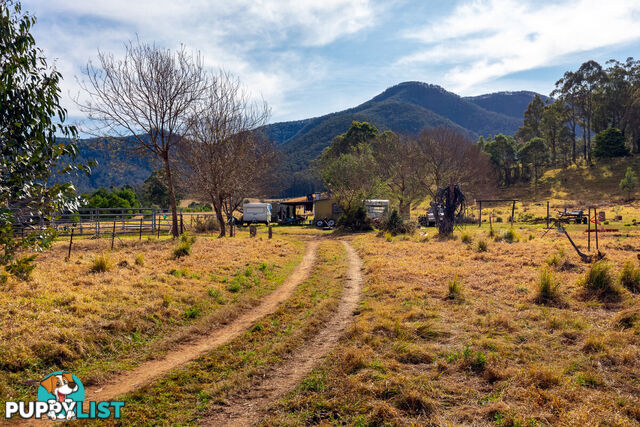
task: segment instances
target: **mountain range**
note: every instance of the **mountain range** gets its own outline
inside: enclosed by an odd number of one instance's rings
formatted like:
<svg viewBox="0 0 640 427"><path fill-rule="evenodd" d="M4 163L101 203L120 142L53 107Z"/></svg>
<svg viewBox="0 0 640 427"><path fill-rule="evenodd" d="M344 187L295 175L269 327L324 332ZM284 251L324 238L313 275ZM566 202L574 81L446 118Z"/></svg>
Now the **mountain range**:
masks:
<svg viewBox="0 0 640 427"><path fill-rule="evenodd" d="M304 194L318 189L319 182L308 173L309 165L335 137L347 131L353 121L368 121L379 129L403 133L417 133L425 128L443 126L457 129L474 140L481 136L495 135L501 133L511 135L523 124L523 114L530 102L536 94L529 91L501 92L469 97L462 97L439 86L420 82L404 82L389 88L373 98L353 108L309 119L269 124L263 128L264 133L275 142L283 153L280 184L274 195L288 196ZM95 158L99 161L92 177L80 177L74 181L82 193L100 187L120 186L125 184L138 185L158 166L150 159L129 156L125 152L109 151L95 140L81 140L79 146L81 159Z"/></svg>

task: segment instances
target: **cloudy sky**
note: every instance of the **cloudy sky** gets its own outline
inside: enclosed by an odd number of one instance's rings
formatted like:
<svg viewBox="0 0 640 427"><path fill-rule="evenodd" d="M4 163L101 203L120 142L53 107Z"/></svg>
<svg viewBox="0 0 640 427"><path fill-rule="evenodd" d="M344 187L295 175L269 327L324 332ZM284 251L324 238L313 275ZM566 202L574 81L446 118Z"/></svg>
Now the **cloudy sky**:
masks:
<svg viewBox="0 0 640 427"><path fill-rule="evenodd" d="M405 0L22 0L23 8L39 18L35 30L36 41L63 74L65 104L73 117L80 118L71 100L78 91L76 78L82 78L82 67L101 50L121 55L125 41L136 38L173 49L181 45L199 51L212 69L222 67L236 74L253 93L262 95L272 108L272 122L307 118L351 107L402 81L415 80L437 84L463 96L506 90L532 90L547 94L564 71L577 68L584 61L594 59L603 63L612 58L623 60L630 56L640 59L640 0L579 0L561 1L539 0L463 0L457 1Z"/></svg>

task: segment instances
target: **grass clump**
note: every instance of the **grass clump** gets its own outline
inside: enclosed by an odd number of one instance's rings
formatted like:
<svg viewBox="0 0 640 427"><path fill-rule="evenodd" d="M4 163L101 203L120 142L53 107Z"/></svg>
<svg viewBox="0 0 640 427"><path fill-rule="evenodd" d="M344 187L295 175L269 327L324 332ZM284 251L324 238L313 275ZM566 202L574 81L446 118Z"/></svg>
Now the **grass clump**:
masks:
<svg viewBox="0 0 640 427"><path fill-rule="evenodd" d="M90 270L91 272L96 273L102 273L107 271L111 269L112 263L108 255L104 254L96 255L93 259L92 264Z"/></svg>
<svg viewBox="0 0 640 427"><path fill-rule="evenodd" d="M137 254L135 258L135 264L142 267L143 266L145 265L145 259L143 254L141 253L139 254Z"/></svg>
<svg viewBox="0 0 640 427"><path fill-rule="evenodd" d="M463 298L463 288L461 283L457 276L449 282L448 286L448 290L447 299L461 301Z"/></svg>
<svg viewBox="0 0 640 427"><path fill-rule="evenodd" d="M620 294L618 287L616 286L614 278L611 272L611 266L608 262L601 260L594 263L582 279L582 283L587 293L603 299L617 299Z"/></svg>
<svg viewBox="0 0 640 427"><path fill-rule="evenodd" d="M466 232L463 232L461 235L461 241L466 244L470 244L472 243L472 239L470 234Z"/></svg>
<svg viewBox="0 0 640 427"><path fill-rule="evenodd" d="M174 259L178 259L182 257L190 255L191 247L191 243L183 241L182 241L174 248L173 253L173 255Z"/></svg>
<svg viewBox="0 0 640 427"><path fill-rule="evenodd" d="M477 243L476 247L476 251L479 252L486 252L488 249L488 245L486 241L484 240L479 240Z"/></svg>
<svg viewBox="0 0 640 427"><path fill-rule="evenodd" d="M178 259L185 256L190 256L191 246L197 238L189 233L183 233L180 238L180 242L173 250L173 255L174 259Z"/></svg>
<svg viewBox="0 0 640 427"><path fill-rule="evenodd" d="M540 273L538 285L538 293L535 301L541 304L550 304L559 302L560 298L559 287L560 289L560 282L548 268L544 268Z"/></svg>
<svg viewBox="0 0 640 427"><path fill-rule="evenodd" d="M183 316L186 319L194 319L200 316L202 311L203 310L199 307L195 306L184 309Z"/></svg>
<svg viewBox="0 0 640 427"><path fill-rule="evenodd" d="M519 237L516 232L512 229L508 229L502 233L502 239L508 243L513 243L519 241Z"/></svg>
<svg viewBox="0 0 640 427"><path fill-rule="evenodd" d="M630 291L634 293L640 293L640 268L636 267L633 261L630 260L625 263L621 272L619 276L619 281L621 285Z"/></svg>

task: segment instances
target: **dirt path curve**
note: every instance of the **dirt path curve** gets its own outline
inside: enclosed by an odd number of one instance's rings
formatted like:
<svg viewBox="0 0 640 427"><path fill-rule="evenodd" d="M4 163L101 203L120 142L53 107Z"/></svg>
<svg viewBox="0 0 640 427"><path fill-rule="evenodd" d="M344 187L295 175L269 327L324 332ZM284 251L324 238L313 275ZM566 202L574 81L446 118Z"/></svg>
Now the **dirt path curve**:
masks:
<svg viewBox="0 0 640 427"><path fill-rule="evenodd" d="M264 377L259 384L252 389L230 400L230 405L221 408L211 416L200 421L202 425L215 425L244 426L256 424L265 414L265 410L269 405L295 387L320 361L334 346L352 319L353 313L359 301L362 284L361 261L358 255L349 243L342 241L347 252L348 266L347 275L348 279L341 297L337 311L325 327L291 358L285 361Z"/></svg>
<svg viewBox="0 0 640 427"><path fill-rule="evenodd" d="M168 352L164 357L146 362L134 369L118 375L118 381L93 387L87 387L86 394L87 400L104 401L113 400L117 397L137 389L198 357L205 352L225 344L249 329L255 322L266 315L273 313L279 304L289 298L297 286L308 278L313 267L316 256L316 250L319 242L316 240L309 243L305 254L301 262L279 287L266 296L260 304L241 315L229 324L213 330L208 334L191 342L180 345Z"/></svg>

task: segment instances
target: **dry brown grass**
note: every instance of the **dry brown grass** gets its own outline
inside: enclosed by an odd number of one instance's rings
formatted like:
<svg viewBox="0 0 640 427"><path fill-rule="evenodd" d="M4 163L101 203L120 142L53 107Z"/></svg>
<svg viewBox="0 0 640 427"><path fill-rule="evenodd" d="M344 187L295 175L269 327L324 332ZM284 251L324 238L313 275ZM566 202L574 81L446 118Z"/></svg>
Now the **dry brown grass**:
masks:
<svg viewBox="0 0 640 427"><path fill-rule="evenodd" d="M190 255L174 260L171 252L176 243L172 240L141 240L125 239L117 242L115 251L109 251L109 240L81 240L75 243L71 260L65 263L66 242L58 242L52 250L39 255L31 281L25 282L13 279L2 285L0 296L0 393L2 399L30 397L33 392L24 381L38 378L54 370L67 369L80 376L87 385L112 371L132 366L169 348L172 344L212 327L217 323L230 321L242 310L257 304L261 297L276 287L300 259L304 246L303 239L277 236L272 240L240 238L228 239L199 238L193 243ZM111 268L99 273L91 273L95 268L94 255L104 253ZM238 284L240 288L233 292L228 291L230 284Z"/></svg>
<svg viewBox="0 0 640 427"><path fill-rule="evenodd" d="M275 407L266 424L328 423L369 424L425 424L448 425L472 424L525 425L531 424L580 425L596 423L617 425L640 423L640 386L636 378L640 369L640 322L637 309L640 297L624 290L620 301L612 302L584 298L580 279L587 270L563 236L538 230L516 230L520 236L534 235L515 243L493 242L487 252L479 253L458 240L421 242L419 238L388 241L370 234L354 237L353 241L364 261L366 277L365 296L357 320L340 345L314 375L323 377L325 386L321 391L301 388ZM551 307L535 303L541 269L548 266L547 260L561 248L570 260L557 263L554 274L562 283L562 304ZM629 236L608 234L600 242L616 276L626 260L640 250L640 233L632 228ZM465 300L456 304L445 298L448 283L456 277L465 284ZM486 230L466 229L474 241L486 237ZM575 236L578 245L584 243L585 233Z"/></svg>

